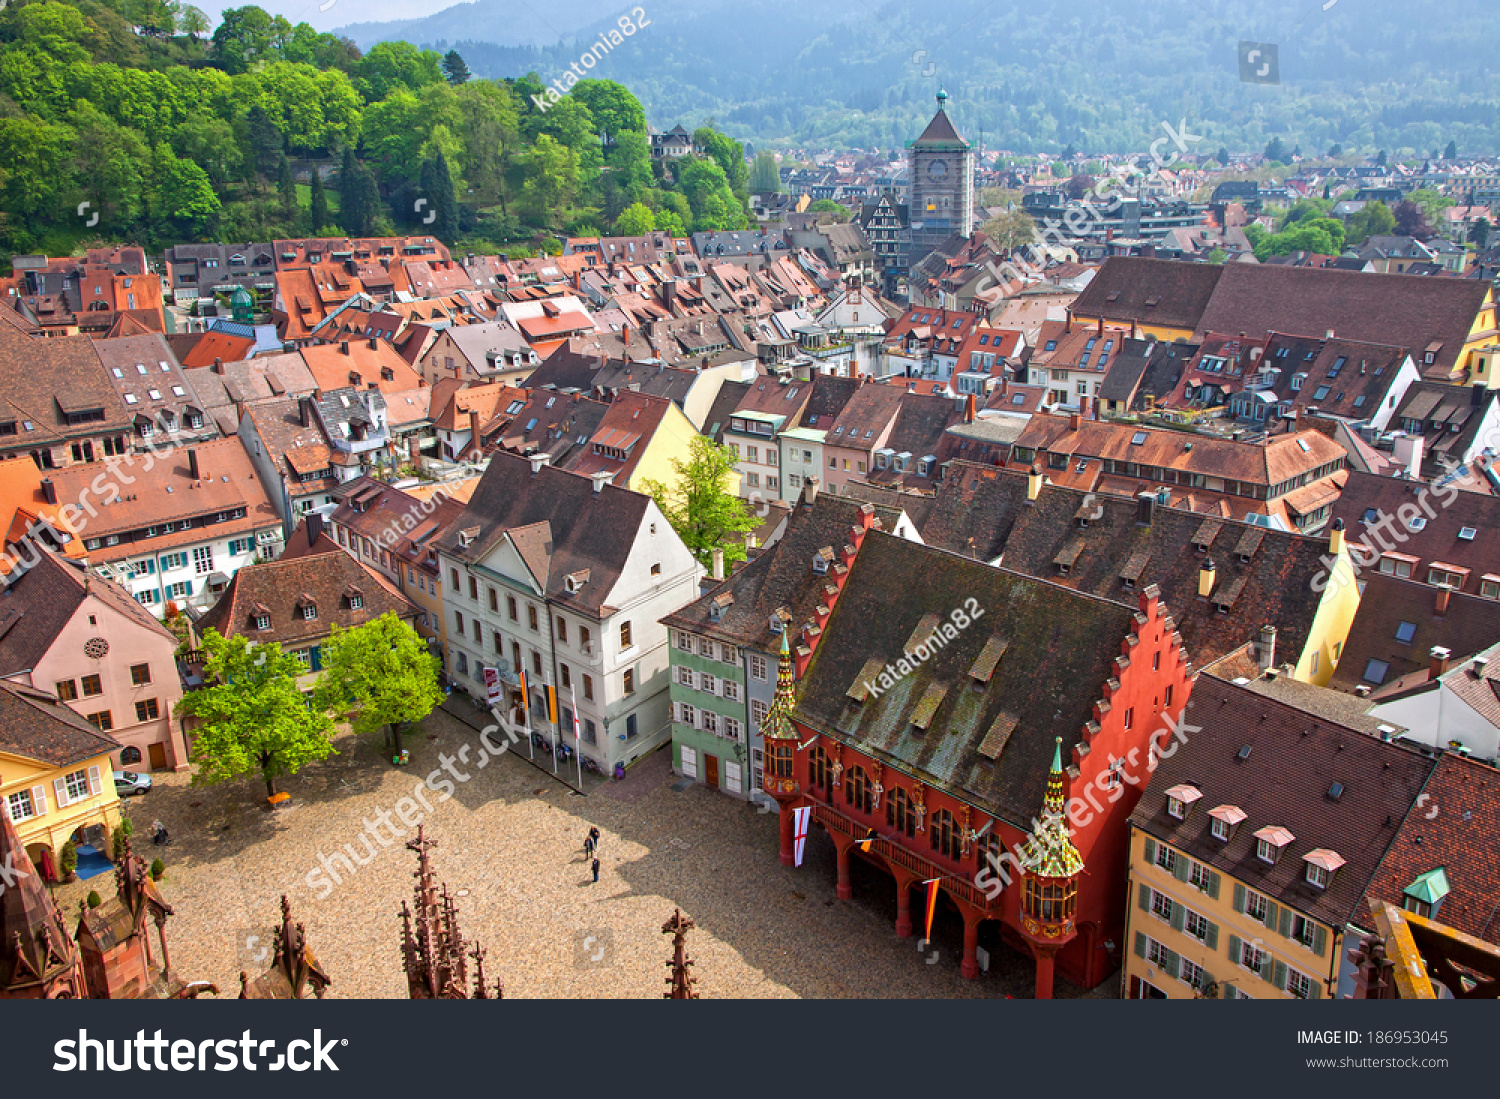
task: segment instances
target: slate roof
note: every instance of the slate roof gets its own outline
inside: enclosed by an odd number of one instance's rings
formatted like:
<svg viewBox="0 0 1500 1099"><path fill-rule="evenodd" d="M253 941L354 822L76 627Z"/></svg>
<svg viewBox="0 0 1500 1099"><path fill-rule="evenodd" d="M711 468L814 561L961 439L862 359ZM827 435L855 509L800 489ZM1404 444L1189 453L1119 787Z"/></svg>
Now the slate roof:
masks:
<svg viewBox="0 0 1500 1099"><path fill-rule="evenodd" d="M1379 535L1367 529L1367 519L1378 524L1383 513L1394 520L1380 528L1387 544L1394 544L1395 551L1418 559L1412 570L1413 579L1426 582L1428 566L1438 562L1472 570L1458 590L1479 595L1485 575L1500 576L1500 499L1487 493L1458 491L1457 485L1436 491L1421 482L1351 470L1340 496L1333 506L1333 517L1343 520L1349 542L1363 542L1378 554L1382 544ZM1420 529L1413 530L1406 520L1418 515L1423 520ZM1433 513L1429 519L1425 508L1412 512L1426 498ZM1401 536L1398 545L1389 531ZM1372 563L1367 570L1375 571L1379 566Z"/></svg>
<svg viewBox="0 0 1500 1099"><path fill-rule="evenodd" d="M716 397L703 424L702 433L713 440L717 444L722 444L724 431L729 425L730 418L734 410L749 393L751 383L746 382L724 381Z"/></svg>
<svg viewBox="0 0 1500 1099"><path fill-rule="evenodd" d="M226 637L244 635L258 643L300 644L327 637L334 623L347 630L389 613L408 620L415 617L418 609L387 581L346 552L338 551L240 567L217 603L198 622L200 634L213 627ZM256 629L252 618L267 611L271 622L269 630ZM310 620L303 618L302 608L309 600L316 606L316 617ZM353 608L349 594L358 593L363 606Z"/></svg>
<svg viewBox="0 0 1500 1099"><path fill-rule="evenodd" d="M1112 256L1105 260L1089 284L1071 304L1070 314L1077 317L1102 318L1107 322L1129 323L1196 330L1226 266L1134 257Z"/></svg>
<svg viewBox="0 0 1500 1099"><path fill-rule="evenodd" d="M1440 756L1422 792L1427 795L1422 809L1415 808L1406 817L1368 886L1368 894L1402 907L1404 890L1419 876L1442 867L1451 889L1436 912L1436 920L1457 930L1492 943L1500 943L1500 911L1495 903L1500 894L1500 797L1500 770L1450 752Z"/></svg>
<svg viewBox="0 0 1500 1099"><path fill-rule="evenodd" d="M1366 921L1365 890L1432 770L1432 761L1417 751L1371 737L1205 674L1195 684L1184 719L1193 727L1179 750L1161 760L1130 819L1133 826L1285 905L1336 927ZM1323 890L1306 882L1304 855L1322 849L1335 851L1346 860ZM1294 837L1272 865L1257 858L1254 833L1268 826L1285 827ZM1223 805L1237 806L1247 814L1227 843L1212 838L1210 810ZM1165 791L1180 784L1194 785L1203 795L1181 821L1167 815ZM1329 795L1335 782L1343 786L1337 797Z"/></svg>
<svg viewBox="0 0 1500 1099"><path fill-rule="evenodd" d="M928 489L934 488L941 473L935 460L942 445L946 429L962 419L963 411L951 398L905 392L891 431L885 441L883 449L893 450L897 456L907 452L911 457L904 472L896 470L892 461L883 469L879 468L878 459L865 478L873 483ZM925 474L920 471L923 459L930 456L935 459Z"/></svg>
<svg viewBox="0 0 1500 1099"><path fill-rule="evenodd" d="M1361 572L1362 597L1329 686L1338 691L1353 692L1361 685L1371 687L1374 698L1393 693L1427 680L1432 647L1448 647L1457 661L1500 642L1500 619L1495 601L1464 593L1451 593L1445 612L1437 612L1439 590L1424 583L1396 578L1371 569ZM1367 678L1372 660L1387 665L1379 679ZM1404 622L1412 626L1410 641L1402 642L1396 638Z"/></svg>
<svg viewBox="0 0 1500 1099"><path fill-rule="evenodd" d="M30 760L48 767L62 769L119 749L122 745L112 736L100 731L49 693L11 682L0 681L0 751Z"/></svg>
<svg viewBox="0 0 1500 1099"><path fill-rule="evenodd" d="M510 530L545 523L550 524L549 566L540 577L548 596L597 615L617 581L650 504L650 498L615 485L605 485L596 493L591 479L546 465L534 472L528 459L496 452L462 514L445 532L439 544L440 551L466 563L482 560ZM577 592L567 591L565 577L588 569L589 578Z"/></svg>
<svg viewBox="0 0 1500 1099"><path fill-rule="evenodd" d="M795 719L897 765L935 786L955 793L1026 829L1042 802L1056 737L1062 737L1064 757L1081 739L1137 612L1134 607L1086 595L874 531L867 537L800 684ZM848 694L875 661L896 664L919 626L964 607L979 607L985 614L886 692L859 703ZM982 692L970 689L970 670L995 634L1008 642L1007 652ZM1015 724L993 764L980 750L995 723ZM913 717L931 718L924 736L913 733ZM948 688L940 699L932 687Z"/></svg>
<svg viewBox="0 0 1500 1099"><path fill-rule="evenodd" d="M661 621L670 628L682 628L764 653L779 651L780 635L770 630L770 616L784 607L797 625L812 618L814 610L825 598L831 575L812 570L813 557L823 548L832 546L836 555L850 540L850 528L859 523L862 510L868 507L885 529L894 530L900 512L827 493L818 495L812 505L800 500L787 517L784 535L716 588ZM731 599L715 622L711 608L727 596Z"/></svg>
<svg viewBox="0 0 1500 1099"><path fill-rule="evenodd" d="M602 357L578 353L565 345L559 347L538 366L527 378L526 385L530 388L574 389L584 392L592 391L595 375L605 366Z"/></svg>
<svg viewBox="0 0 1500 1099"><path fill-rule="evenodd" d="M1403 362L1412 354L1408 348L1348 340L1275 335L1268 342L1260 365L1280 368L1273 390L1279 400L1300 408L1316 407L1321 414L1364 421L1380 410ZM1295 375L1305 375L1300 388L1293 390L1292 381Z"/></svg>
<svg viewBox="0 0 1500 1099"><path fill-rule="evenodd" d="M1150 526L1137 523L1137 500L1046 485L1035 502L1027 504L1027 475L955 462L939 491L934 513L921 530L925 543L986 561L1001 556L1003 567L1105 598L1131 600L1145 586L1155 584L1175 617L1191 660L1200 666L1259 636L1262 625L1278 626L1277 652L1294 661L1306 645L1321 596L1311 590L1312 579L1320 573L1327 541L1155 505ZM1210 557L1216 565L1215 587L1209 599L1198 597L1199 567ZM1065 550L1072 558L1064 575L1056 562ZM1226 613L1219 613L1219 601L1233 596ZM1122 581L1127 572L1134 581L1130 589Z"/></svg>

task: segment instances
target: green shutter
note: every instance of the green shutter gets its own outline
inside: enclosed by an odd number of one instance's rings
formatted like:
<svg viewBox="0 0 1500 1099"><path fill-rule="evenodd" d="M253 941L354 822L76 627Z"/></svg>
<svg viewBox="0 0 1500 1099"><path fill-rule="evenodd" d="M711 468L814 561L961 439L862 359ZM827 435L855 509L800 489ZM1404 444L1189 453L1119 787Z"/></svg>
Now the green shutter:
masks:
<svg viewBox="0 0 1500 1099"><path fill-rule="evenodd" d="M1312 980L1310 985L1308 998L1315 1000L1320 998L1322 990L1320 981Z"/></svg>
<svg viewBox="0 0 1500 1099"><path fill-rule="evenodd" d="M1293 913L1290 908L1284 907L1281 910L1279 931L1282 936L1288 938L1292 937L1293 924L1294 920Z"/></svg>
<svg viewBox="0 0 1500 1099"><path fill-rule="evenodd" d="M1185 908L1181 904L1173 903L1171 911L1170 921L1170 925L1174 931L1182 932L1185 919Z"/></svg>
<svg viewBox="0 0 1500 1099"><path fill-rule="evenodd" d="M1175 877L1182 882L1187 882L1189 877L1191 866L1191 860L1181 856L1176 856L1174 860L1173 872Z"/></svg>
<svg viewBox="0 0 1500 1099"><path fill-rule="evenodd" d="M1219 929L1217 924L1210 922L1207 927L1207 931L1205 941L1206 946L1211 950L1216 951L1218 946L1218 941Z"/></svg>
<svg viewBox="0 0 1500 1099"><path fill-rule="evenodd" d="M1208 895L1213 899L1217 900L1219 896L1221 880L1221 875L1216 872L1209 871L1208 884Z"/></svg>
<svg viewBox="0 0 1500 1099"><path fill-rule="evenodd" d="M1140 883L1138 887L1139 895L1139 906L1144 911L1149 911L1151 907L1151 899L1152 891L1150 886L1144 883Z"/></svg>
<svg viewBox="0 0 1500 1099"><path fill-rule="evenodd" d="M1268 900L1264 925L1269 929L1275 930L1278 926L1280 907L1275 903Z"/></svg>
<svg viewBox="0 0 1500 1099"><path fill-rule="evenodd" d="M1323 927L1319 926L1315 926L1314 931L1314 939L1312 949L1315 954L1322 956L1325 952L1327 944L1327 933Z"/></svg>
<svg viewBox="0 0 1500 1099"><path fill-rule="evenodd" d="M1274 967L1272 983L1280 990L1284 991L1287 987L1288 968L1285 963L1278 960L1275 962Z"/></svg>
<svg viewBox="0 0 1500 1099"><path fill-rule="evenodd" d="M1233 908L1236 913L1242 913L1245 911L1246 889L1244 885L1235 881L1233 895Z"/></svg>
<svg viewBox="0 0 1500 1099"><path fill-rule="evenodd" d="M1147 940L1145 935L1140 932L1136 932L1134 940L1134 951L1137 956L1143 958L1146 956L1146 948Z"/></svg>
<svg viewBox="0 0 1500 1099"><path fill-rule="evenodd" d="M1235 964L1240 964L1242 960L1242 941L1238 936L1231 934L1229 937L1229 959Z"/></svg>
<svg viewBox="0 0 1500 1099"><path fill-rule="evenodd" d="M1178 976L1180 969L1180 960L1179 955L1169 950L1165 950L1162 968L1165 975L1174 979Z"/></svg>
<svg viewBox="0 0 1500 1099"><path fill-rule="evenodd" d="M1145 840L1145 857L1148 864L1154 865L1156 861L1157 851L1157 846L1155 841L1148 836Z"/></svg>

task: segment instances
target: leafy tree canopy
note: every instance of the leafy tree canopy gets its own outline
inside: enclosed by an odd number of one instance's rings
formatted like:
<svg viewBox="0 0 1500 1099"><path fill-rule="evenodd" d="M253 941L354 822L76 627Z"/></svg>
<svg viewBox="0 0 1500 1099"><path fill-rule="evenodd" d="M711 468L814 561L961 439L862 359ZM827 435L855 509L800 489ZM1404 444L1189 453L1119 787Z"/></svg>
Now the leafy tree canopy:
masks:
<svg viewBox="0 0 1500 1099"><path fill-rule="evenodd" d="M759 523L735 491L738 484L734 452L727 446L721 446L702 436L695 436L691 442L691 452L688 461L673 459L676 482L670 486L650 480L644 486L695 558L706 567L711 567L714 548L724 548L726 568L746 556L743 540L735 536L756 528Z"/></svg>

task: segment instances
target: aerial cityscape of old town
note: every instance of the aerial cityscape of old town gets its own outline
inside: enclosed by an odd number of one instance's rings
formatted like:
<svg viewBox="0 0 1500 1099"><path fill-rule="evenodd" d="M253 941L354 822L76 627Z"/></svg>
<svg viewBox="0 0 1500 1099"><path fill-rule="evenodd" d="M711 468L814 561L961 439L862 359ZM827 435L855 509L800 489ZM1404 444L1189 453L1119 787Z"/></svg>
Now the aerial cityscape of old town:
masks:
<svg viewBox="0 0 1500 1099"><path fill-rule="evenodd" d="M1136 0L1103 0L1049 26L1023 4L964 4L924 29L918 6L559 5L291 3L203 10L172 0L0 0L0 999L234 999L1495 999L1500 987L1500 106L1476 75L1498 45L1462 3L1228 3L1139 16L1158 48L1132 58Z"/></svg>

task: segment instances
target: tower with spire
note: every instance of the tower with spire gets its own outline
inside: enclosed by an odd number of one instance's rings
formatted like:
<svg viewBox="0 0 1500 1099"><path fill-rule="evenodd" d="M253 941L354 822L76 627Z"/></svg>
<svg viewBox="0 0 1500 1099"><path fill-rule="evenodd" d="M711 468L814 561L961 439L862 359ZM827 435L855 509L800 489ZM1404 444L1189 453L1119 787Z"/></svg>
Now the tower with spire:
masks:
<svg viewBox="0 0 1500 1099"><path fill-rule="evenodd" d="M412 909L403 901L400 912L402 922L401 953L410 999L503 999L503 984L497 980L492 987L487 985L484 969L485 951L476 943L467 943L459 926L457 907L446 883L438 883L428 851L437 843L426 838L423 826L419 825L416 839L405 845L419 856ZM471 984L468 962L473 961L475 972Z"/></svg>
<svg viewBox="0 0 1500 1099"><path fill-rule="evenodd" d="M1084 867L1083 859L1071 839L1065 817L1066 798L1063 785L1062 740L1059 736L1055 741L1054 754L1040 818L1034 822L1034 830L1022 853L1021 863L1025 873L1021 903L1022 928L1036 961L1035 996L1039 999L1051 999L1053 990L1053 965L1056 954L1076 936L1075 920L1078 879Z"/></svg>
<svg viewBox="0 0 1500 1099"><path fill-rule="evenodd" d="M908 146L909 214L911 233L910 264L914 267L933 250L955 235L966 238L971 235L974 225L974 189L975 149L960 135L947 115L948 94L941 87L937 94L937 112L921 135Z"/></svg>

